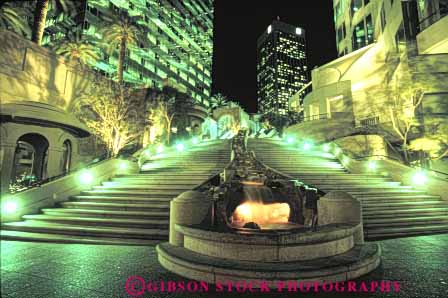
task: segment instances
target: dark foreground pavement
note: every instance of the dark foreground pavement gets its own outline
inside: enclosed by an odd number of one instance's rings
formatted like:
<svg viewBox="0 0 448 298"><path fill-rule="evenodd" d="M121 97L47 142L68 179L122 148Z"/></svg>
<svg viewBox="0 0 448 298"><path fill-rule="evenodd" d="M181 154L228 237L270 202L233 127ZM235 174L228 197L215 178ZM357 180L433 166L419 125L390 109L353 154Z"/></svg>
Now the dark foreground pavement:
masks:
<svg viewBox="0 0 448 298"><path fill-rule="evenodd" d="M1 241L1 297L10 298L14 297L59 298L74 297L78 298L103 297L130 297L125 290L125 281L132 276L141 276L147 281L173 281L186 280L163 269L158 263L154 247L105 246L97 245L30 243L9 241ZM357 280L358 284L363 281L382 280L399 281L401 288L400 293L292 293L288 294L271 292L270 294L250 293L241 294L231 293L216 293L210 286L211 292L207 293L147 293L140 297L183 297L188 298L211 297L404 297L429 298L448 297L448 235L441 235L385 240L380 242L383 250L382 265L372 273Z"/></svg>

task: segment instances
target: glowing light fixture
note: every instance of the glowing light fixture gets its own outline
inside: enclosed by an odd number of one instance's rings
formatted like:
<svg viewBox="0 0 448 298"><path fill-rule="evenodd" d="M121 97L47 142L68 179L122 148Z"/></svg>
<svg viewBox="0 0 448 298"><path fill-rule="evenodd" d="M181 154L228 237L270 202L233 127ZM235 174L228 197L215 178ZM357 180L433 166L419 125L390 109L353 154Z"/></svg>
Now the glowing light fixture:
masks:
<svg viewBox="0 0 448 298"><path fill-rule="evenodd" d="M143 151L144 156L148 158L152 157L151 156L151 151L148 149L147 149Z"/></svg>
<svg viewBox="0 0 448 298"><path fill-rule="evenodd" d="M328 144L324 144L323 146L323 150L326 152L330 151L330 145Z"/></svg>
<svg viewBox="0 0 448 298"><path fill-rule="evenodd" d="M272 25L269 25L267 29L267 33L270 34L272 31Z"/></svg>
<svg viewBox="0 0 448 298"><path fill-rule="evenodd" d="M89 184L93 181L93 177L92 173L88 171L85 171L80 174L79 179L82 184Z"/></svg>
<svg viewBox="0 0 448 298"><path fill-rule="evenodd" d="M158 154L163 153L164 149L164 147L161 143L157 148L156 151Z"/></svg>
<svg viewBox="0 0 448 298"><path fill-rule="evenodd" d="M287 143L290 144L294 143L294 141L295 141L293 137L288 137L287 139Z"/></svg>
<svg viewBox="0 0 448 298"><path fill-rule="evenodd" d="M298 27L296 29L296 34L298 35L302 35L302 29Z"/></svg>
<svg viewBox="0 0 448 298"><path fill-rule="evenodd" d="M306 151L310 149L311 149L312 145L310 142L305 142L303 145L303 149Z"/></svg>
<svg viewBox="0 0 448 298"><path fill-rule="evenodd" d="M176 146L177 151L182 152L180 151L184 151L185 147L183 143L178 143Z"/></svg>
<svg viewBox="0 0 448 298"><path fill-rule="evenodd" d="M12 201L9 201L5 203L3 207L4 212L8 214L14 213L17 209L17 203Z"/></svg>
<svg viewBox="0 0 448 298"><path fill-rule="evenodd" d="M368 165L368 169L371 171L373 171L377 169L377 162L372 160L373 161L369 161Z"/></svg>
<svg viewBox="0 0 448 298"><path fill-rule="evenodd" d="M413 175L412 180L414 184L419 186L424 185L427 181L427 176L424 172L420 171L418 171Z"/></svg>
<svg viewBox="0 0 448 298"><path fill-rule="evenodd" d="M118 166L120 170L126 170L128 167L128 165L126 161L122 160L123 161L120 161Z"/></svg>
<svg viewBox="0 0 448 298"><path fill-rule="evenodd" d="M199 139L196 137L195 136L192 140L192 143L195 145L199 143Z"/></svg>
<svg viewBox="0 0 448 298"><path fill-rule="evenodd" d="M342 161L343 164L348 164L350 161L349 157L345 156L343 156Z"/></svg>

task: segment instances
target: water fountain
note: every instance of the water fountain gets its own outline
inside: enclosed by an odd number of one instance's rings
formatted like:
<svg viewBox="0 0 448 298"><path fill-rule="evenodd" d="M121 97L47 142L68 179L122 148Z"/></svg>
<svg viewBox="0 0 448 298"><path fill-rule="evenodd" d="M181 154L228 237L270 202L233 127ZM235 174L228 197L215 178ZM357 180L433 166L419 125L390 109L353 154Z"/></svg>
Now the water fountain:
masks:
<svg viewBox="0 0 448 298"><path fill-rule="evenodd" d="M270 287L277 287L279 282L294 280L323 281L343 281L355 278L373 270L380 264L380 250L377 244L363 242L360 202L344 193L330 193L317 200L322 194L317 190L267 167L258 161L253 152L248 152L246 145L247 138L245 131L240 131L232 140L232 161L219 176L214 177L194 190L182 194L171 202L170 225L170 242L158 245L157 249L159 261L166 269L188 278L214 283L245 281L255 282L255 286L265 283Z"/></svg>

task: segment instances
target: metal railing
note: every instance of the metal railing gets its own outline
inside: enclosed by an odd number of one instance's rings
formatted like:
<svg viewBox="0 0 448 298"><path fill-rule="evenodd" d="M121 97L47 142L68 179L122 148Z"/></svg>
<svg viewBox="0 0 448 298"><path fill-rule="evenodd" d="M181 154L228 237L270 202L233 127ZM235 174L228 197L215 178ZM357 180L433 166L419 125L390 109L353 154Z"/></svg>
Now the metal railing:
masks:
<svg viewBox="0 0 448 298"><path fill-rule="evenodd" d="M420 21L419 24L420 32L424 30L430 26L438 21L445 16L448 15L448 7L440 7L439 9L435 11L431 14Z"/></svg>
<svg viewBox="0 0 448 298"><path fill-rule="evenodd" d="M307 116L303 118L303 121L307 122L308 121L325 120L329 119L329 115L326 113L324 114L318 114Z"/></svg>

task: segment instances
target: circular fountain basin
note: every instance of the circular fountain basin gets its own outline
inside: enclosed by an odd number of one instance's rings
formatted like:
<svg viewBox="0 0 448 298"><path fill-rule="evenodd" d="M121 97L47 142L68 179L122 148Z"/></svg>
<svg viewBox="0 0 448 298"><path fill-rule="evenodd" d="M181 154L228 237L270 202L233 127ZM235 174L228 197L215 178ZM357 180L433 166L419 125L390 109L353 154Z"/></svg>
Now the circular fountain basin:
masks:
<svg viewBox="0 0 448 298"><path fill-rule="evenodd" d="M378 244L374 243L354 244L353 235L356 229L356 225L332 225L320 227L317 231L296 230L268 231L264 230L248 233L227 233L203 230L196 227L177 225L177 229L184 235L184 246L176 246L169 243L162 243L157 246L158 260L163 267L184 277L216 284L220 283L244 281L252 283L256 286L262 283L274 288L281 282L292 281L334 282L354 279L375 269L380 263L381 250Z"/></svg>
<svg viewBox="0 0 448 298"><path fill-rule="evenodd" d="M346 252L353 248L354 244L353 234L357 225L341 224L318 227L318 229L313 231L303 228L284 230L274 230L264 229L260 230L244 229L237 229L235 233L221 232L206 230L198 227L177 225L176 230L184 235L184 247L189 250L206 256L237 260L252 261L287 262L292 261L309 260L341 254Z"/></svg>

